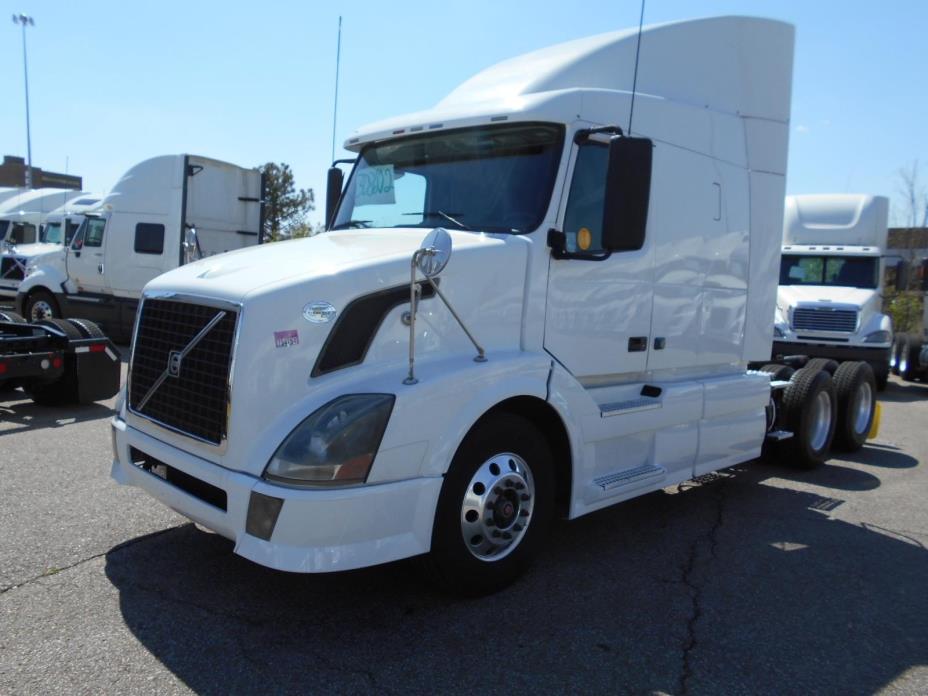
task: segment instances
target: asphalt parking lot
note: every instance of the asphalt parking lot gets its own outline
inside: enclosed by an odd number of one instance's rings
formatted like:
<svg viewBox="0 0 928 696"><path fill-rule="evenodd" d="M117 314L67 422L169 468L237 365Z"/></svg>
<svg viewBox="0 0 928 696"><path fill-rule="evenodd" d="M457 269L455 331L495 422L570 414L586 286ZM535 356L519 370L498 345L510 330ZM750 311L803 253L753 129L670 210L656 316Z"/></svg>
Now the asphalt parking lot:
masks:
<svg viewBox="0 0 928 696"><path fill-rule="evenodd" d="M201 693L299 692L636 693L928 693L928 395L928 386L893 381L885 394L881 435L859 452L811 473L758 461L557 526L548 550L525 579L497 596L465 601L440 595L420 579L415 561L335 575L301 576L270 571L231 554L232 543L199 529L136 490L119 487L110 480L109 404L63 409L38 408L15 391L0 393L0 693L196 692Z"/></svg>

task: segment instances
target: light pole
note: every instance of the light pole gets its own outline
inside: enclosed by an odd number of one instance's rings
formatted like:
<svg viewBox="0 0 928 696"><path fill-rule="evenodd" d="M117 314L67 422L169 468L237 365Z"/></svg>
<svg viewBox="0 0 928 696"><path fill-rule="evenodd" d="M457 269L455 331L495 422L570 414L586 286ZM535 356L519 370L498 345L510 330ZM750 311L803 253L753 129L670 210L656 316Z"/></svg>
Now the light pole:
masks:
<svg viewBox="0 0 928 696"><path fill-rule="evenodd" d="M24 14L14 14L12 17L14 23L22 25L22 36L24 68L25 95L26 111L27 143L27 163L25 181L26 188L32 188L32 175L31 142L29 104L28 75L26 45L26 26L34 26L34 19Z"/></svg>

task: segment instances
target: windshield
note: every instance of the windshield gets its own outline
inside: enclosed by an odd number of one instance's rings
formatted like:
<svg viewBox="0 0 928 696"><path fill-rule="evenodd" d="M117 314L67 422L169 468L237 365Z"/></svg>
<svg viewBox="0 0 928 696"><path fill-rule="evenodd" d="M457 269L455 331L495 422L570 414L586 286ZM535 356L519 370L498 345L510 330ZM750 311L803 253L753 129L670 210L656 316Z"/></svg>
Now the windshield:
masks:
<svg viewBox="0 0 928 696"><path fill-rule="evenodd" d="M62 231L60 222L51 222L46 224L40 233L40 241L44 243L59 244L62 242Z"/></svg>
<svg viewBox="0 0 928 696"><path fill-rule="evenodd" d="M537 228L546 213L559 161L564 129L557 125L532 123L472 128L406 137L364 147L343 195L332 229L379 227L442 227L493 232L522 233Z"/></svg>
<svg viewBox="0 0 928 696"><path fill-rule="evenodd" d="M851 287L869 289L875 289L878 284L878 259L869 257L812 256L808 255L784 255L781 261L779 285L809 285Z"/></svg>

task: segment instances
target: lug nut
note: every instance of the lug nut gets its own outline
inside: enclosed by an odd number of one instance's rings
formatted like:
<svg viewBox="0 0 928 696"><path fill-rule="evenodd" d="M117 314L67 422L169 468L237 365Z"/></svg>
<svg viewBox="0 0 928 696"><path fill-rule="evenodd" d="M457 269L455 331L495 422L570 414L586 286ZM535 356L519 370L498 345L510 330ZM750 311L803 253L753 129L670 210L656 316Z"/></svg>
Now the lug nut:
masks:
<svg viewBox="0 0 928 696"><path fill-rule="evenodd" d="M505 482L505 486L508 488L512 488L514 485L513 481L510 480L506 480Z"/></svg>
<svg viewBox="0 0 928 696"><path fill-rule="evenodd" d="M524 483L520 482L515 483L515 487L517 490L521 490L525 488L525 487Z"/></svg>
<svg viewBox="0 0 928 696"><path fill-rule="evenodd" d="M525 493L524 493L522 494L521 494L520 498L522 501L526 501L530 500L531 496L529 494Z"/></svg>
<svg viewBox="0 0 928 696"><path fill-rule="evenodd" d="M519 513L521 517L527 517L529 514L529 510L522 508Z"/></svg>

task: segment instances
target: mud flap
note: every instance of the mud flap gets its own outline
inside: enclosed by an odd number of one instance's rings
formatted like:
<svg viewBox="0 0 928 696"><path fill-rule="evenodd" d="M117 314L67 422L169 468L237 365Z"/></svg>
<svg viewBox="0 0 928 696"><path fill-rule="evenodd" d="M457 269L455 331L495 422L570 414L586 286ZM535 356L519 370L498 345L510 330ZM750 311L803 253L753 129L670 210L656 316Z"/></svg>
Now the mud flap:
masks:
<svg viewBox="0 0 928 696"><path fill-rule="evenodd" d="M66 373L68 378L72 379L71 392L79 403L89 403L113 398L120 388L121 374L120 353L110 342L97 340L96 342L73 347L66 356L67 368Z"/></svg>

